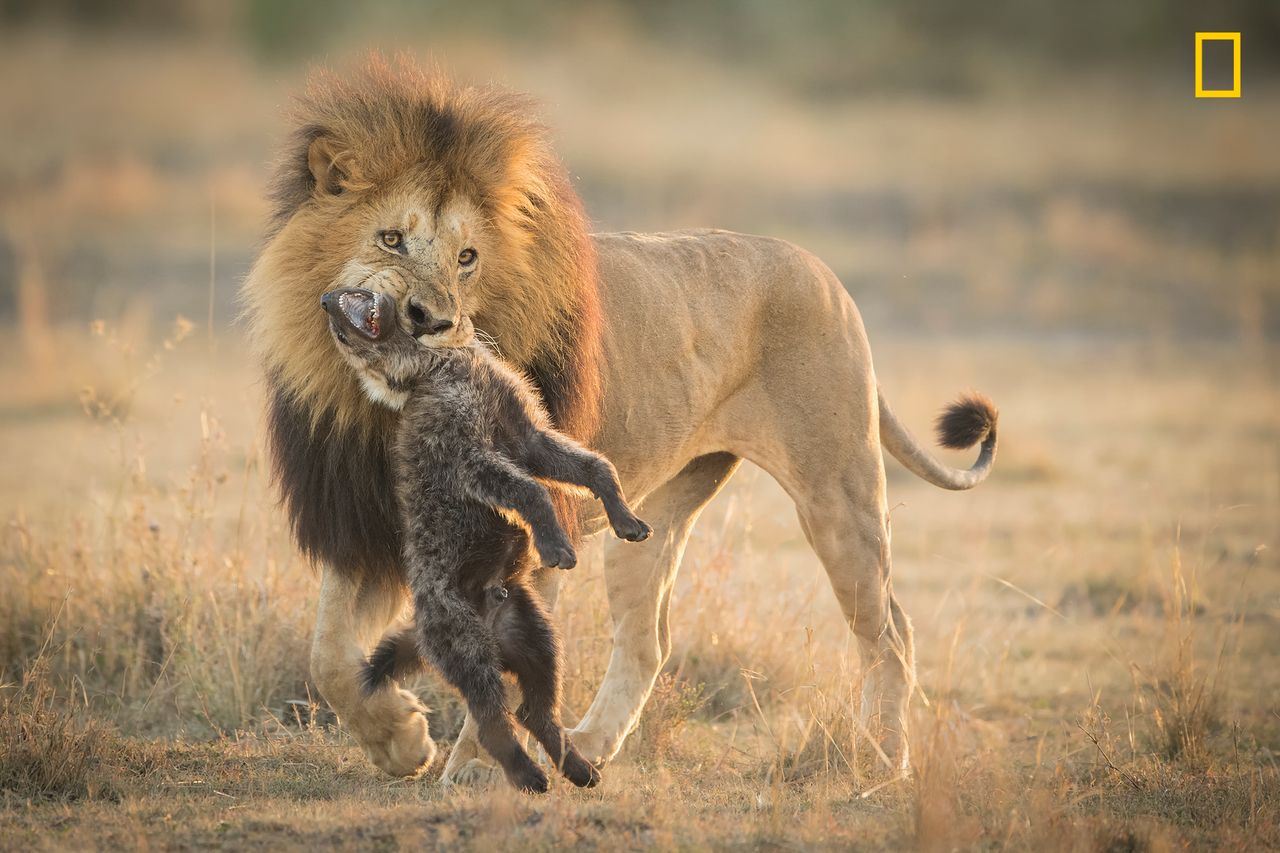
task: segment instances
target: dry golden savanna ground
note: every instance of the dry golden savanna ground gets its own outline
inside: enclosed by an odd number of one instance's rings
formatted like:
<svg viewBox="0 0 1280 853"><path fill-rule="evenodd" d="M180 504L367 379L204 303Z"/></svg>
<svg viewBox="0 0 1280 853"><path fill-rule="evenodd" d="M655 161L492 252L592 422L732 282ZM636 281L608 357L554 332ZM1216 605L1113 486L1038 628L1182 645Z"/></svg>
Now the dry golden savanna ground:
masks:
<svg viewBox="0 0 1280 853"><path fill-rule="evenodd" d="M1001 404L1001 452L992 478L971 494L941 493L889 464L896 590L916 623L920 673L910 779L888 777L853 721L859 677L856 650L785 497L763 472L746 467L699 522L679 578L672 618L676 649L638 729L598 789L528 798L504 789L441 791L437 764L418 780L390 781L370 766L309 684L307 660L318 580L290 544L261 455L260 388L230 301L262 225L264 164L297 68L263 68L233 50L48 35L0 38L0 126L21 128L0 153L4 317L0 351L0 848L375 847L767 847L1141 849L1280 847L1280 274L1280 98L1261 84L1237 105L1196 105L1179 90L1070 87L962 101L910 97L804 101L758 78L608 37L553 55L480 42L446 57L464 76L497 78L542 96L562 150L603 228L713 224L777 234L813 248L835 268L865 312L881 382L900 415L921 433L955 390L978 386ZM607 660L611 630L598 558L565 577L557 614L567 644L566 716L584 712ZM433 732L447 744L462 721L457 697L425 678ZM64 80L57 97L11 80Z"/></svg>

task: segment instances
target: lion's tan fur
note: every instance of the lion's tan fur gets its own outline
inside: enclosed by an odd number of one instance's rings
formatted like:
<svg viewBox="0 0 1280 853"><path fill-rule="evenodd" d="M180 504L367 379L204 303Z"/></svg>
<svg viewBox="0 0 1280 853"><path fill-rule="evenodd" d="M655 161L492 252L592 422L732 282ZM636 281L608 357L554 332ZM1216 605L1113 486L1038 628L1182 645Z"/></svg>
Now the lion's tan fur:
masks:
<svg viewBox="0 0 1280 853"><path fill-rule="evenodd" d="M384 430L390 416L369 405L350 370L334 356L316 305L365 236L347 225L350 212L376 194L395 193L439 202L457 194L478 206L492 233L482 275L476 283L475 325L498 340L504 357L521 366L578 373L572 403L558 412L561 428L585 439L594 430L598 398L599 317L593 252L581 207L526 98L497 89L458 86L438 72L419 69L404 60L393 66L376 58L350 79L318 71L297 106L295 139L276 169L274 228L244 287L250 334L269 373L310 410L316 423L329 416L339 425ZM334 186L317 189L314 173L327 166Z"/></svg>

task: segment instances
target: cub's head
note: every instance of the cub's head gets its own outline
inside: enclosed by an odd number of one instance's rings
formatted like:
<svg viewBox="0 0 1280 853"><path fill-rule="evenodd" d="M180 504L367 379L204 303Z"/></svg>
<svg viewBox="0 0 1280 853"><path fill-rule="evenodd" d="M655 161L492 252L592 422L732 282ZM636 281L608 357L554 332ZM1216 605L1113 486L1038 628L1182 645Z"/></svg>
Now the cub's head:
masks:
<svg viewBox="0 0 1280 853"><path fill-rule="evenodd" d="M425 366L424 358L430 351L400 325L395 299L387 295L360 288L342 288L325 293L320 300L321 307L327 314L330 334L341 356L354 370L359 382L370 399L395 410L403 408L415 378Z"/></svg>

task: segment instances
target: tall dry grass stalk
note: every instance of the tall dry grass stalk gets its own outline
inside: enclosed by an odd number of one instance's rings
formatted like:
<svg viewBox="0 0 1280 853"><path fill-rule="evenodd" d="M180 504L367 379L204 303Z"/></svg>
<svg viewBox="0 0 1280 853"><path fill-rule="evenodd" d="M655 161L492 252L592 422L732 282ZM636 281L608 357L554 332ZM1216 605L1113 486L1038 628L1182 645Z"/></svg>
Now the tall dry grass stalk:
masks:
<svg viewBox="0 0 1280 853"><path fill-rule="evenodd" d="M1149 667L1134 666L1137 691L1135 705L1139 713L1149 713L1152 727L1150 740L1160 756L1169 761L1185 761L1194 764L1203 763L1210 755L1210 738L1223 730L1224 694L1231 658L1226 654L1240 628L1237 614L1221 613L1216 640L1216 654L1206 654L1208 639L1201 623L1207 615L1209 606L1199 586L1201 563L1197 561L1187 568L1180 528L1174 539L1166 576L1159 585L1162 620L1157 661Z"/></svg>

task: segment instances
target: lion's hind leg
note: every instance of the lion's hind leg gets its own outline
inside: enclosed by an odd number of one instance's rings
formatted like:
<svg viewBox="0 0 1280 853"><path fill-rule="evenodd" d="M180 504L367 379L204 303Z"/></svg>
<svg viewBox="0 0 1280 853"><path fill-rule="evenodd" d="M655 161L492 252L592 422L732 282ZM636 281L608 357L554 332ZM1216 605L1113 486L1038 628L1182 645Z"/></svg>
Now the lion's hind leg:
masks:
<svg viewBox="0 0 1280 853"><path fill-rule="evenodd" d="M916 680L911 623L894 596L890 574L890 538L888 512L883 499L883 472L878 479L872 475L870 484L860 476L839 477L822 485L813 483L799 491L797 505L803 532L823 564L842 611L859 644L863 675L863 718L871 730L879 733L884 754L892 760L895 771L908 767L908 703Z"/></svg>
<svg viewBox="0 0 1280 853"><path fill-rule="evenodd" d="M858 642L862 660L866 717L895 770L907 767L908 702L915 684L914 659L910 623L896 600L891 579L890 526L883 455L879 433L878 391L869 347L855 306L831 271L812 258L802 258L797 274L821 278L810 285L784 288L785 297L775 303L777 333L789 342L786 352L762 362L756 375L724 406L718 418L723 430L735 437L730 448L768 471L793 498L804 534L823 565L844 616Z"/></svg>

